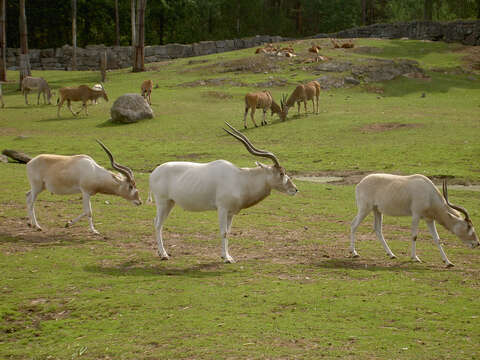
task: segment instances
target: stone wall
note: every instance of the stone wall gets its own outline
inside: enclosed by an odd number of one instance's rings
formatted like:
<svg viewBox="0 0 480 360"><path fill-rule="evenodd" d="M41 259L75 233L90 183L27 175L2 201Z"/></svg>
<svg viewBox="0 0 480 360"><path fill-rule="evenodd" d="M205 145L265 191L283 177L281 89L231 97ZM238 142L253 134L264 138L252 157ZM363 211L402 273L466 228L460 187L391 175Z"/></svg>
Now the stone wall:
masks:
<svg viewBox="0 0 480 360"><path fill-rule="evenodd" d="M448 42L458 42L468 45L480 45L480 21L471 20L469 21L458 21L445 23L418 21L405 23L379 24L345 30L336 33L326 34L317 34L314 38L334 37L339 38L403 38L433 40L442 40ZM204 41L192 44L171 44L145 47L145 62L148 63L177 58L204 55L258 46L265 43L285 41L289 39L278 36L259 36L232 40ZM99 70L100 53L107 51L107 65L108 69L126 68L132 66L132 50L131 46L115 47L107 47L99 45L77 48L77 70ZM60 48L52 49L29 49L31 67L35 70L71 70L72 46L66 45ZM19 68L19 49L8 48L7 53L7 68L14 70Z"/></svg>
<svg viewBox="0 0 480 360"><path fill-rule="evenodd" d="M480 21L476 20L466 20L442 23L425 21L417 21L405 23L379 24L345 30L332 34L319 34L314 37L317 38L334 37L339 38L385 38L390 39L399 38L403 38L427 40L451 42L459 42L466 45L480 45Z"/></svg>
<svg viewBox="0 0 480 360"><path fill-rule="evenodd" d="M155 62L178 58L205 55L258 46L265 43L286 41L288 39L277 36L262 36L258 35L254 37L231 40L211 41L204 41L197 43L185 45L183 44L173 44L150 46L145 46L145 63ZM77 48L77 70L98 70L100 63L100 56L105 50L107 53L107 69L113 69L126 68L132 66L132 47L128 46L112 47L108 47L101 45L96 45L83 48ZM62 47L54 49L30 49L29 52L31 68L35 70L70 70L73 49L69 44ZM7 68L11 70L17 70L19 66L19 49L7 48Z"/></svg>

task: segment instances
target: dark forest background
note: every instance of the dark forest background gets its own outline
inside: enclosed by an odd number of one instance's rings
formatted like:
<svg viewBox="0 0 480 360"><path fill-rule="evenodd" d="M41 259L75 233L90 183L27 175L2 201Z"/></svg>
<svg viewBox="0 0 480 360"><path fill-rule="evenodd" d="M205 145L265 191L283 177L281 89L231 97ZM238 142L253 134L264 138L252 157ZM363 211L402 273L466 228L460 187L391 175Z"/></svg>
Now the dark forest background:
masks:
<svg viewBox="0 0 480 360"><path fill-rule="evenodd" d="M205 40L231 39L262 34L292 37L303 37L320 33L329 33L357 26L379 23L420 20L448 21L456 19L476 19L480 17L480 0L236 0L147 0L145 21L145 44L190 43ZM72 42L72 0L26 0L26 10L29 48L44 48L59 47ZM115 20L115 0L77 0L77 46L83 47L92 44L114 45L116 41ZM7 47L19 48L19 0L7 0L6 23ZM119 12L120 45L131 45L130 9L132 0L117 0Z"/></svg>

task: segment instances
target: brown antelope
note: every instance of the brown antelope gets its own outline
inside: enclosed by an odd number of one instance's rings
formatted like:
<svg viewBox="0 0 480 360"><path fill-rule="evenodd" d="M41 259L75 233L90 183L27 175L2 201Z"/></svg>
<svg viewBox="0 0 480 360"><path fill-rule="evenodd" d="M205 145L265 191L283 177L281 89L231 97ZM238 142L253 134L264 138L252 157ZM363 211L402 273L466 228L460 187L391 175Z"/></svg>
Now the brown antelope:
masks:
<svg viewBox="0 0 480 360"><path fill-rule="evenodd" d="M27 175L32 189L27 194L27 204L29 220L29 225L37 229L42 230L37 221L34 208L34 203L38 195L45 189L54 194L72 194L81 193L83 200L83 214L66 223L67 228L86 216L88 217L90 230L97 235L98 231L94 228L90 201L90 197L98 193L116 195L130 201L135 205L141 205L141 202L132 170L128 167L116 163L110 151L104 144L97 140L109 157L112 167L123 175L119 175L109 171L99 165L88 155L65 156L49 154L38 155L27 163Z"/></svg>
<svg viewBox="0 0 480 360"><path fill-rule="evenodd" d="M353 48L354 46L354 44L352 40L347 40L347 41L341 44L341 48Z"/></svg>
<svg viewBox="0 0 480 360"><path fill-rule="evenodd" d="M66 100L67 102L67 106L74 116L76 116L80 113L82 109L85 109L86 115L88 115L87 104L88 100L93 101L101 97L108 101L108 97L102 85L102 90L97 90L93 89L86 85L81 85L78 87L66 87L59 89L59 93L57 115L58 119L60 116L60 110ZM71 107L71 101L82 101L82 108L76 113L74 113Z"/></svg>
<svg viewBox="0 0 480 360"><path fill-rule="evenodd" d="M338 41L332 38L330 38L330 40L334 48L340 48L341 46Z"/></svg>
<svg viewBox="0 0 480 360"><path fill-rule="evenodd" d="M293 106L297 102L298 109L298 113L300 113L300 103L303 102L304 104L305 114L307 114L307 101L312 100L313 112L318 114L319 100L320 88L320 84L316 81L312 81L304 85L302 84L297 86L287 100L283 99L282 102L282 111L285 117L287 116L289 108ZM316 99L316 105L314 104Z"/></svg>
<svg viewBox="0 0 480 360"><path fill-rule="evenodd" d="M266 116L266 112L271 108L271 115L277 113L283 121L285 117L281 107L275 102L270 92L265 90L260 92L248 93L245 96L244 129L248 128L246 122L248 111L250 108L250 115L253 123L256 128L257 126L254 118L255 110L258 109L263 109L263 117L261 125L267 125Z"/></svg>
<svg viewBox="0 0 480 360"><path fill-rule="evenodd" d="M178 205L188 211L200 211L217 210L222 244L221 255L225 262L234 263L233 257L229 254L227 237L230 232L233 218L237 214L243 209L253 206L269 196L273 189L289 195L295 195L298 191L275 155L268 151L258 149L241 133L227 123L230 129L225 131L242 143L252 155L270 159L274 164L268 165L257 162L257 167L251 168L240 168L225 160L218 160L207 163L179 162L179 161L165 163L159 166L151 173L149 181L150 191L156 203L157 213L154 223L159 255L164 261L170 257L164 248L162 231L164 223L174 206Z"/></svg>
<svg viewBox="0 0 480 360"><path fill-rule="evenodd" d="M319 58L319 51L321 48L321 47L313 43L312 42L312 46L308 49L308 52L315 54L315 62L318 62Z"/></svg>
<svg viewBox="0 0 480 360"><path fill-rule="evenodd" d="M435 225L435 220L458 237L466 244L473 248L479 246L479 241L468 212L462 207L451 204L448 199L448 194L446 181L443 182L443 196L430 179L422 175L417 174L409 176L403 176L387 174L371 174L362 179L358 184L355 191L358 212L351 225L351 244L350 251L353 257L358 257L355 247L355 231L366 216L373 211L374 215L374 229L378 238L390 258L396 257L390 249L385 240L382 233L382 214L393 216L412 216L411 230L412 236L412 246L411 257L413 261L421 262L416 253L416 244L419 221L424 219L447 267L454 266L447 257L441 245Z"/></svg>
<svg viewBox="0 0 480 360"><path fill-rule="evenodd" d="M21 85L21 90L25 97L25 101L28 106L28 100L27 96L30 91L34 89L38 89L37 104L38 106L40 98L40 94L43 94L44 104L47 104L47 99L49 104L51 104L51 99L52 93L48 84L46 80L40 77L35 77L27 76L23 78Z"/></svg>
<svg viewBox="0 0 480 360"><path fill-rule="evenodd" d="M141 87L141 94L145 99L148 103L150 106L151 104L151 95L153 88L153 81L151 80L146 80L142 82Z"/></svg>

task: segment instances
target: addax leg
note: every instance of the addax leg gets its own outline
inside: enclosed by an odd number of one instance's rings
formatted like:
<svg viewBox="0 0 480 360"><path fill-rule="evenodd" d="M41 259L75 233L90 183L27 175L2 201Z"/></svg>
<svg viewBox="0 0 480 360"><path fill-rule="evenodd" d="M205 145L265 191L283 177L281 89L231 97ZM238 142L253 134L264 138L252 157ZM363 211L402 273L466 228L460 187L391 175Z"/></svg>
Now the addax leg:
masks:
<svg viewBox="0 0 480 360"><path fill-rule="evenodd" d="M374 227L377 237L382 244L385 250L391 259L397 258L396 257L391 250L385 240L383 236L382 229L382 214L375 208L373 209L374 213Z"/></svg>
<svg viewBox="0 0 480 360"><path fill-rule="evenodd" d="M79 216L72 220L68 221L65 227L69 227L76 223L77 222L85 216L87 216L88 217L90 229L93 233L98 235L99 233L94 227L92 213L90 200L90 196L88 193L82 192L83 200L82 198L83 206L83 213L79 215Z"/></svg>
<svg viewBox="0 0 480 360"><path fill-rule="evenodd" d="M229 233L233 217L233 215L229 214L226 209L219 208L218 213L220 232L221 237L222 241L222 257L226 263L233 263L236 261L229 255L228 248L228 241L227 236Z"/></svg>
<svg viewBox="0 0 480 360"><path fill-rule="evenodd" d="M435 224L433 220L431 220L426 222L434 241L438 247L442 258L445 263L447 267L452 267L455 265L454 264L450 262L445 253L441 245L439 236L436 229Z"/></svg>
<svg viewBox="0 0 480 360"><path fill-rule="evenodd" d="M416 242L418 234L418 230L419 220L420 220L417 216L413 216L412 219L412 244L411 257L412 261L418 262L422 262L421 261L416 254Z"/></svg>
<svg viewBox="0 0 480 360"><path fill-rule="evenodd" d="M154 221L155 230L157 241L158 247L157 251L162 260L168 260L169 256L164 248L163 241L162 231L164 222L173 208L175 203L171 200L158 200L156 197L155 199L157 207L157 215Z"/></svg>
<svg viewBox="0 0 480 360"><path fill-rule="evenodd" d="M266 116L267 110L269 109L265 108L263 110L263 119L261 125L264 126L262 125L267 125Z"/></svg>
<svg viewBox="0 0 480 360"><path fill-rule="evenodd" d="M43 189L44 188L32 185L32 189L31 190L27 192L26 197L27 207L29 219L29 226L31 226L40 231L43 229L40 226L37 221L35 212L34 207L34 203L38 195Z"/></svg>
<svg viewBox="0 0 480 360"><path fill-rule="evenodd" d="M353 257L359 257L358 253L356 252L355 245L355 233L357 229L360 224L368 214L370 211L369 209L361 208L359 208L356 216L353 220L351 224L351 238L350 253L351 253Z"/></svg>

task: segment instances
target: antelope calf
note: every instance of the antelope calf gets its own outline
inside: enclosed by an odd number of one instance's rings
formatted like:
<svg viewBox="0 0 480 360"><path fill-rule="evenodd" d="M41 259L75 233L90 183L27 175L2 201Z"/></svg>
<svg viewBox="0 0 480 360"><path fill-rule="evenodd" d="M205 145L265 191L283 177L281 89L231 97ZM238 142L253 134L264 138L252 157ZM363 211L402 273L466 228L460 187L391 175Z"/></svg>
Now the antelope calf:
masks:
<svg viewBox="0 0 480 360"><path fill-rule="evenodd" d="M225 262L233 264L234 260L229 254L227 237L231 229L233 217L243 209L250 207L258 203L270 195L272 189L294 196L298 190L286 173L285 169L280 165L277 158L273 153L255 148L247 138L227 123L230 129L225 131L243 144L249 152L255 156L267 158L273 161L273 165L265 165L258 162L256 168L240 168L225 160L218 160L207 163L179 162L167 162L157 167L150 175L150 191L156 201L157 213L155 220L155 231L158 244L158 254L166 261L169 257L163 245L162 229L164 223L175 204L177 204L187 211L200 211L217 210L222 244L221 255Z"/></svg>
<svg viewBox="0 0 480 360"><path fill-rule="evenodd" d="M43 94L44 104L47 104L47 99L49 104L51 104L52 93L48 84L46 80L40 77L35 77L27 76L23 78L21 85L21 90L25 97L25 101L28 106L28 100L27 96L30 91L36 89L38 90L37 105L39 104L40 95Z"/></svg>
<svg viewBox="0 0 480 360"><path fill-rule="evenodd" d="M29 225L37 229L42 230L37 221L34 208L34 203L38 195L45 189L54 194L70 194L81 193L83 198L83 213L74 219L67 222L66 227L71 226L85 216L88 217L90 229L94 234L99 234L93 224L90 197L98 193L108 194L120 196L136 205L141 205L141 202L132 170L128 167L116 163L110 151L104 144L97 140L109 157L112 167L121 173L121 176L107 170L99 165L89 155L82 155L66 156L47 154L38 155L27 163L27 175L32 189L27 192L27 202Z"/></svg>
<svg viewBox="0 0 480 360"><path fill-rule="evenodd" d="M151 80L146 80L142 82L141 87L141 94L145 99L148 103L150 106L151 104L151 95L153 88L153 81Z"/></svg>
<svg viewBox="0 0 480 360"><path fill-rule="evenodd" d="M270 92L265 90L260 92L248 93L245 96L244 128L247 128L246 120L249 109L250 109L250 113L251 119L255 127L257 127L254 117L255 111L257 109L263 109L263 117L261 125L267 125L266 116L266 112L271 108L271 115L277 113L283 121L285 117L281 107L275 102Z"/></svg>
<svg viewBox="0 0 480 360"><path fill-rule="evenodd" d="M374 212L374 229L379 240L390 258L396 257L390 249L385 240L382 233L382 214L393 216L412 216L412 222L411 230L412 236L412 246L411 257L413 261L421 262L416 253L416 243L420 218L424 219L435 242L439 249L441 256L447 267L454 266L447 257L441 245L439 236L435 226L435 220L458 237L466 244L473 248L479 246L479 240L467 211L462 207L451 204L448 200L447 183L443 181L443 196L436 187L427 177L418 174L409 176L402 176L386 174L371 174L362 179L356 187L356 199L358 212L351 225L351 243L350 252L354 257L358 257L355 247L355 232L362 221L370 212Z"/></svg>
<svg viewBox="0 0 480 360"><path fill-rule="evenodd" d="M81 85L78 87L66 87L59 89L59 93L57 115L58 119L60 116L60 110L66 100L67 102L67 106L74 116L76 116L80 113L82 109L86 109L85 110L86 115L88 115L87 102L96 100L102 96L108 102L108 97L102 84L102 89L100 90L93 89L86 85ZM82 108L76 113L74 113L71 107L71 101L82 101Z"/></svg>

